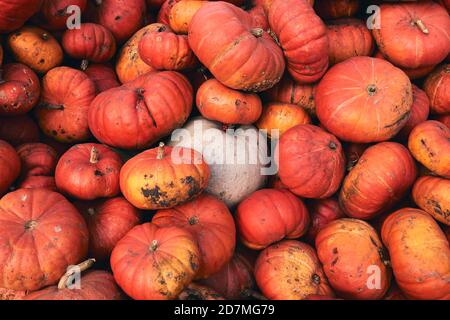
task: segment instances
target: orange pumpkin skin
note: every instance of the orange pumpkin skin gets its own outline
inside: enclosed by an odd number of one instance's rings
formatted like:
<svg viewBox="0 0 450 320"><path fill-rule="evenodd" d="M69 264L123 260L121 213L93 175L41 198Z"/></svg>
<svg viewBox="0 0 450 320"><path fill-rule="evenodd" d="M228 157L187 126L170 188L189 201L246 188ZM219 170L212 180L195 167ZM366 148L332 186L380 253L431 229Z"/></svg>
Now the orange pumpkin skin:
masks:
<svg viewBox="0 0 450 320"><path fill-rule="evenodd" d="M203 65L207 67L218 81L232 89L258 92L266 90L272 87L281 79L285 66L283 53L268 33L257 27L252 17L245 11L231 4L219 1L220 2L209 2L197 11L190 24L188 38L190 46Z"/></svg>
<svg viewBox="0 0 450 320"><path fill-rule="evenodd" d="M264 106L263 112L257 123L257 126L259 129L266 130L269 137L271 137L272 130L278 130L280 136L288 130L298 125L307 124L311 124L311 119L307 112L302 108L297 105L293 104L281 103L269 103Z"/></svg>
<svg viewBox="0 0 450 320"><path fill-rule="evenodd" d="M100 198L117 196L120 192L119 183L119 177L122 161L118 154L108 147L100 144L87 143L74 146L61 157L56 167L55 176L56 184L59 190L64 193L81 200L94 200Z"/></svg>
<svg viewBox="0 0 450 320"><path fill-rule="evenodd" d="M2 173L0 179L0 196L7 192L8 189L12 184L19 176L21 169L21 162L19 157L15 149L8 143L6 141L0 140L0 172Z"/></svg>
<svg viewBox="0 0 450 320"><path fill-rule="evenodd" d="M187 203L171 209L157 211L151 222L160 227L167 227L172 226L180 228L190 232L198 245L200 254L200 264L199 269L195 277L197 279L203 279L220 271L223 266L232 258L236 243L236 229L233 217L225 204L213 196L205 194Z"/></svg>
<svg viewBox="0 0 450 320"><path fill-rule="evenodd" d="M189 46L187 36L185 35L177 35L168 27L159 23L153 31L147 32L142 38L139 44L139 55L143 61L156 70L175 70L177 71L191 68L195 66L197 62L196 58Z"/></svg>
<svg viewBox="0 0 450 320"><path fill-rule="evenodd" d="M313 248L308 245L298 241L290 240L285 240L269 247L262 251L256 262L255 269L255 278L258 285L265 297L271 300L303 300L308 296L314 294L332 296L333 293L323 272L322 267Z"/></svg>
<svg viewBox="0 0 450 320"><path fill-rule="evenodd" d="M287 59L287 68L292 77L297 81L301 83L313 83L320 79L325 73L328 67L328 44L327 30L324 24L311 7L306 0L273 0L268 10L268 19L271 30L275 33Z"/></svg>
<svg viewBox="0 0 450 320"><path fill-rule="evenodd" d="M58 189L57 189L55 180L53 176L27 176L18 184L17 188L24 189L45 189L51 191L58 192Z"/></svg>
<svg viewBox="0 0 450 320"><path fill-rule="evenodd" d="M400 67L401 70L412 80L419 79L424 77L428 75L435 67L435 65L430 65L432 66L423 66L415 68L410 68ZM376 51L376 52L373 57L382 59L387 60L380 51Z"/></svg>
<svg viewBox="0 0 450 320"><path fill-rule="evenodd" d="M90 64L86 70L84 71L88 76L95 84L97 93L100 93L107 90L120 86L117 76L113 68L108 65L104 64Z"/></svg>
<svg viewBox="0 0 450 320"><path fill-rule="evenodd" d="M196 97L196 104L200 112L205 118L227 124L237 124L248 125L254 123L260 118L263 109L261 100L257 94L251 93L246 93L231 89L225 86L215 79L210 79L203 83L198 89Z"/></svg>
<svg viewBox="0 0 450 320"><path fill-rule="evenodd" d="M424 89L430 100L431 106L430 104L432 114L445 114L450 113L450 64L443 64L435 69L427 78L424 83Z"/></svg>
<svg viewBox="0 0 450 320"><path fill-rule="evenodd" d="M40 138L39 129L35 122L27 115L19 116L4 118L0 118L0 140L4 140L14 146L18 146L25 143L29 143L38 142Z"/></svg>
<svg viewBox="0 0 450 320"><path fill-rule="evenodd" d="M270 28L268 20L267 15L264 9L264 0L250 0L246 10L253 18L255 22L255 24L264 30L268 30Z"/></svg>
<svg viewBox="0 0 450 320"><path fill-rule="evenodd" d="M307 207L310 214L311 220L311 224L306 235L308 242L314 244L318 233L327 225L333 221L345 217L344 213L340 207L338 201L333 198L327 198L329 199L314 200L307 203Z"/></svg>
<svg viewBox="0 0 450 320"><path fill-rule="evenodd" d="M85 219L89 232L89 255L99 261L106 261L110 256L116 244L132 229L141 222L141 212L130 204L127 200L122 197L116 197L109 199L87 202L77 201L75 205Z"/></svg>
<svg viewBox="0 0 450 320"><path fill-rule="evenodd" d="M449 243L444 234L437 224L430 215L421 210L409 208L405 208L391 214L384 223L382 229L382 239L389 251L393 270L396 281L403 293L410 299L421 299L434 300L438 299L447 300L450 298L450 252Z"/></svg>
<svg viewBox="0 0 450 320"><path fill-rule="evenodd" d="M450 42L448 41L450 26L450 19L445 9L439 5L431 1L429 2L393 4L382 4L380 7L380 28L374 28L372 32L380 50L387 59L396 65L408 68L414 68L435 65L444 60L449 53L450 49Z"/></svg>
<svg viewBox="0 0 450 320"><path fill-rule="evenodd" d="M64 273L69 265L76 264L86 256L88 245L88 232L85 222L74 206L67 201L64 197L57 193L42 189L21 189L4 196L0 201L0 229L1 233L0 244L3 249L0 253L0 287L14 290L29 291L38 290L46 286L55 284ZM12 241L16 242L14 246L9 245Z"/></svg>
<svg viewBox="0 0 450 320"><path fill-rule="evenodd" d="M188 231L176 227L160 228L151 223L147 223L134 228L121 239L114 249L111 258L111 267L116 281L128 296L136 300L162 300L175 299L182 290L192 281L198 270L200 259L200 254L194 238Z"/></svg>
<svg viewBox="0 0 450 320"><path fill-rule="evenodd" d="M290 192L282 189L263 189L255 192L239 204L236 214L236 221L238 228L241 242L248 247L255 250L260 250L265 248L272 244L285 238L290 239L294 239L299 238L306 233L310 222L308 211L303 202Z"/></svg>
<svg viewBox="0 0 450 320"><path fill-rule="evenodd" d="M412 191L412 196L415 202L420 208L428 213L438 221L447 225L450 225L450 180L431 176L423 176L417 180Z"/></svg>
<svg viewBox="0 0 450 320"><path fill-rule="evenodd" d="M106 62L112 58L116 51L116 43L114 37L110 31L101 25L92 23L82 23L79 29L72 29L65 32L62 39L62 45L66 53L73 58L87 60L96 63L102 63Z"/></svg>
<svg viewBox="0 0 450 320"><path fill-rule="evenodd" d="M100 141L111 146L124 149L142 149L147 148L162 138L183 125L191 113L193 97L192 87L184 76L174 71L166 71L146 74L127 84L104 92L97 96L89 108L88 117L89 126L94 136Z"/></svg>
<svg viewBox="0 0 450 320"><path fill-rule="evenodd" d="M173 31L179 34L187 34L188 32L189 25L192 19L195 14L201 7L207 3L207 1L197 0L185 0L176 3L170 8L169 17L169 24Z"/></svg>
<svg viewBox="0 0 450 320"><path fill-rule="evenodd" d="M68 19L73 13L72 11L68 12L69 6L76 5L80 10L82 14L86 8L88 0L44 0L39 12L35 17L35 23L47 30L56 31L62 31L66 29L67 25Z"/></svg>
<svg viewBox="0 0 450 320"><path fill-rule="evenodd" d="M396 135L403 127L409 118L413 101L412 87L409 79L402 71L386 61L379 59L367 57L354 57L332 67L317 86L315 99L317 110L317 115L322 125L329 131L344 141L363 143L378 142L388 140Z"/></svg>
<svg viewBox="0 0 450 320"><path fill-rule="evenodd" d="M332 287L341 297L351 299L372 300L381 299L390 287L391 270L387 268L388 263L384 248L375 230L368 224L362 220L344 218L333 221L322 229L318 234L316 238L316 245L318 256L323 266L324 271ZM374 274L376 266L379 271L380 282L374 284L370 276ZM379 284L379 288L375 286Z"/></svg>
<svg viewBox="0 0 450 320"><path fill-rule="evenodd" d="M355 56L370 56L374 48L374 42L371 34L366 25L362 20L354 19L338 19L327 23L327 31L329 42L329 56L330 66Z"/></svg>
<svg viewBox="0 0 450 320"><path fill-rule="evenodd" d="M341 144L335 137L318 127L311 125L300 125L290 129L282 135L276 150L276 162L278 165L281 182L294 193L299 196L307 198L319 199L328 198L337 191L344 176L345 168L345 159Z"/></svg>
<svg viewBox="0 0 450 320"><path fill-rule="evenodd" d="M12 1L8 0L0 0L0 33L8 33L20 28L29 18L39 10L44 0L16 0Z"/></svg>
<svg viewBox="0 0 450 320"><path fill-rule="evenodd" d="M25 65L17 63L12 63L3 66L0 75L0 116L16 116L25 114L33 108L39 100L40 90L39 78L37 76L30 68Z"/></svg>
<svg viewBox="0 0 450 320"><path fill-rule="evenodd" d="M90 133L87 118L87 113L96 93L95 85L84 72L67 67L57 67L48 72L43 79L41 100L35 111L37 119L42 130L47 136L51 137L60 142L71 143L84 141L90 137Z"/></svg>
<svg viewBox="0 0 450 320"><path fill-rule="evenodd" d="M450 114L446 115L443 115L439 116L437 120L445 125L450 129Z"/></svg>
<svg viewBox="0 0 450 320"><path fill-rule="evenodd" d="M158 23L161 23L166 25L170 25L170 14L171 10L175 5L177 3L181 1L182 0L166 0L161 6L156 19Z"/></svg>
<svg viewBox="0 0 450 320"><path fill-rule="evenodd" d="M450 128L437 121L429 120L417 125L410 134L408 142L408 147L414 158L432 172L446 178L450 178Z"/></svg>
<svg viewBox="0 0 450 320"><path fill-rule="evenodd" d="M27 293L26 291L18 291L1 288L0 289L0 301L12 301L23 300Z"/></svg>
<svg viewBox="0 0 450 320"><path fill-rule="evenodd" d="M367 149L345 179L342 186L339 197L340 204L345 213L350 217L359 219L368 220L373 218L389 209L403 198L406 193L412 186L417 176L417 170L413 158L405 147L400 144L393 142L383 142L375 145Z"/></svg>
<svg viewBox="0 0 450 320"><path fill-rule="evenodd" d="M358 12L360 5L358 0L315 0L314 8L318 15L323 19L335 19L339 18L352 17Z"/></svg>
<svg viewBox="0 0 450 320"><path fill-rule="evenodd" d="M123 194L128 201L138 208L148 210L166 209L175 207L188 201L199 195L204 191L208 184L210 173L208 165L203 160L202 155L191 149L166 147L160 147L148 150L136 156L125 163L121 170L120 177L120 186Z"/></svg>

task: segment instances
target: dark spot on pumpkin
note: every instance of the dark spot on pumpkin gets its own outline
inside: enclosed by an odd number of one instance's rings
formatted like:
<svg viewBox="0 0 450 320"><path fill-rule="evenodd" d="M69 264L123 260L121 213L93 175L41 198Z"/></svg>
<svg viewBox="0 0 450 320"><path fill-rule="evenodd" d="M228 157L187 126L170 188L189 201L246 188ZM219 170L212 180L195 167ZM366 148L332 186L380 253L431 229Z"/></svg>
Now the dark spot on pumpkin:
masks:
<svg viewBox="0 0 450 320"><path fill-rule="evenodd" d="M337 144L335 142L331 141L329 144L329 148L332 150L336 150L337 148Z"/></svg>
<svg viewBox="0 0 450 320"><path fill-rule="evenodd" d="M339 257L337 257L332 261L331 266L335 266L339 259Z"/></svg>
<svg viewBox="0 0 450 320"><path fill-rule="evenodd" d="M334 253L332 254L338 254L338 249L337 248L333 248L332 252Z"/></svg>
<svg viewBox="0 0 450 320"><path fill-rule="evenodd" d="M237 106L240 106L241 102L241 100L237 99L235 102L236 107Z"/></svg>
<svg viewBox="0 0 450 320"><path fill-rule="evenodd" d="M167 195L167 193L160 190L159 186L155 186L155 187L151 189L147 188L141 188L141 191L144 197L148 199L151 203L156 204L162 207L166 207L170 206L170 202L165 199Z"/></svg>
<svg viewBox="0 0 450 320"><path fill-rule="evenodd" d="M181 183L189 186L188 194L190 198L199 193L200 187L197 181L191 176L186 176L188 177L182 178L180 179Z"/></svg>
<svg viewBox="0 0 450 320"><path fill-rule="evenodd" d="M104 176L104 173L99 170L95 170L94 175L99 177Z"/></svg>
<svg viewBox="0 0 450 320"><path fill-rule="evenodd" d="M115 19L116 21L121 19L121 16L116 16Z"/></svg>
<svg viewBox="0 0 450 320"><path fill-rule="evenodd" d="M59 133L55 130L51 130L53 131L51 132L53 136L57 136L58 134Z"/></svg>

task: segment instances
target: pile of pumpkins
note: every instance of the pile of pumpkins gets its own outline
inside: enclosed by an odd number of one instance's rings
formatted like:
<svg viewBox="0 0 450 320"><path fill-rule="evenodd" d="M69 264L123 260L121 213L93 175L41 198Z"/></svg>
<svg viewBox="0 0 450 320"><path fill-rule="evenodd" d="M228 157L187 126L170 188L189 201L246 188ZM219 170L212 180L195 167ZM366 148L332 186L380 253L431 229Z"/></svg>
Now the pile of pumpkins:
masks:
<svg viewBox="0 0 450 320"><path fill-rule="evenodd" d="M0 0L0 299L90 300L149 299L286 299L290 300L365 299L450 299L450 1L260 0L201 1L191 0ZM228 152L226 161L210 150L225 150L228 140L236 141L243 137L254 137ZM268 176L268 166L277 168Z"/></svg>

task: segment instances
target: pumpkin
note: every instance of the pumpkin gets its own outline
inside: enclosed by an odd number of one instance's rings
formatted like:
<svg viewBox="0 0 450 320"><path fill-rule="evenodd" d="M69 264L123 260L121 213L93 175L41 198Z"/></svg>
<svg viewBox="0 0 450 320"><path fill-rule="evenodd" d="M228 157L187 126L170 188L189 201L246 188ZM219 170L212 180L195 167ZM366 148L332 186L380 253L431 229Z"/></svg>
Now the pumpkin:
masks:
<svg viewBox="0 0 450 320"><path fill-rule="evenodd" d="M51 69L61 64L63 59L63 51L57 40L49 33L42 29L35 27L30 27L26 26L9 35L8 40L8 45L11 50L15 60L28 66L38 73L46 73Z"/></svg>
<svg viewBox="0 0 450 320"><path fill-rule="evenodd" d="M270 28L268 20L267 15L264 9L264 1L266 0L250 0L247 5L246 10L253 18L255 22L256 26L257 26L264 30L268 30Z"/></svg>
<svg viewBox="0 0 450 320"><path fill-rule="evenodd" d="M120 87L108 90L98 95L90 106L88 114L89 126L94 136L100 141L114 147L125 149L142 149L147 148L177 128L181 127L189 116L192 109L193 92L191 86L185 77L175 71L163 71L165 72L150 73L142 76L131 82Z"/></svg>
<svg viewBox="0 0 450 320"><path fill-rule="evenodd" d="M316 200L312 200L307 203L307 208L310 215L311 220L311 224L306 235L308 242L314 244L318 233L326 226L333 221L345 217L344 213L340 207L338 201L333 198L328 198L326 199Z"/></svg>
<svg viewBox="0 0 450 320"><path fill-rule="evenodd" d="M285 240L269 247L262 251L256 262L255 269L255 275L256 281L264 296L271 300L303 300L308 296L313 294L326 295L333 295L316 254L312 247L299 241L291 240Z"/></svg>
<svg viewBox="0 0 450 320"><path fill-rule="evenodd" d="M19 176L21 168L21 162L19 157L15 149L11 145L4 141L0 139L0 171L2 174L0 178L0 196L4 194L12 184Z"/></svg>
<svg viewBox="0 0 450 320"><path fill-rule="evenodd" d="M414 158L432 172L443 177L450 178L450 128L437 121L431 120L423 122L415 127L410 134L408 142L408 147Z"/></svg>
<svg viewBox="0 0 450 320"><path fill-rule="evenodd" d="M37 14L34 19L35 23L47 30L56 31L64 31L67 27L67 23L69 18L74 13L68 10L70 6L77 6L80 10L82 14L85 10L87 5L88 0L44 0L39 12Z"/></svg>
<svg viewBox="0 0 450 320"><path fill-rule="evenodd" d="M12 301L23 300L27 293L26 291L18 291L1 288L0 289L0 301Z"/></svg>
<svg viewBox="0 0 450 320"><path fill-rule="evenodd" d="M442 115L438 117L438 121L442 123L448 127L449 129L450 127L450 114L446 115ZM0 136L1 138L1 133ZM6 138L5 140L7 140Z"/></svg>
<svg viewBox="0 0 450 320"><path fill-rule="evenodd" d="M430 101L427 96L425 92L413 84L412 86L413 98L413 103L411 109L411 113L409 118L405 125L398 134L397 136L400 140L407 141L410 134L414 127L423 122L427 120L430 112Z"/></svg>
<svg viewBox="0 0 450 320"><path fill-rule="evenodd" d="M433 300L439 299L448 300L450 297L450 252L449 243L444 234L437 224L430 215L423 211L417 209L405 208L391 214L384 223L382 229L382 239L390 253L392 266L395 278L398 285L407 298Z"/></svg>
<svg viewBox="0 0 450 320"><path fill-rule="evenodd" d="M8 0L0 0L0 33L9 33L20 28L27 20L37 12L38 12L44 0L16 0L12 1Z"/></svg>
<svg viewBox="0 0 450 320"><path fill-rule="evenodd" d="M332 67L317 86L315 98L318 118L324 127L339 138L350 142L365 143L385 141L395 136L404 126L409 118L413 101L412 88L409 78L400 70L385 60L368 57L353 57Z"/></svg>
<svg viewBox="0 0 450 320"><path fill-rule="evenodd" d="M339 20L334 20L327 23L327 31L329 42L329 53L328 51L330 66L355 56L370 56L374 48L374 42L371 34L366 25L362 20L354 19L337 19Z"/></svg>
<svg viewBox="0 0 450 320"><path fill-rule="evenodd" d="M215 79L210 79L203 83L198 89L196 97L196 104L202 116L207 119L220 122L226 124L236 124L249 125L255 122L260 118L262 111L262 102L258 95L253 93L246 93L231 89L225 86Z"/></svg>
<svg viewBox="0 0 450 320"><path fill-rule="evenodd" d="M200 8L191 20L188 37L189 43L196 56L211 72L218 81L232 89L258 92L266 90L272 87L280 80L285 68L285 64L282 51L273 40L269 34L261 29L256 27L253 18L245 11L231 4L220 1L218 2L209 2Z"/></svg>
<svg viewBox="0 0 450 320"><path fill-rule="evenodd" d="M200 256L200 262L199 269L195 277L197 279L203 279L220 271L233 255L236 242L236 229L233 217L225 204L213 196L205 194L185 204L169 209L158 211L152 219L152 223L160 227L168 227L172 226L181 228L191 233L199 248Z"/></svg>
<svg viewBox="0 0 450 320"><path fill-rule="evenodd" d="M83 70L87 68L87 62L102 63L109 61L114 55L116 51L116 42L113 35L108 29L101 25L92 23L82 23L79 28L67 30L64 34L62 40L62 45L66 53L73 58L83 60L82 66Z"/></svg>
<svg viewBox="0 0 450 320"><path fill-rule="evenodd" d="M0 253L0 287L9 289L25 291L34 291L56 283L61 276L65 273L68 266L77 263L86 256L88 245L88 232L85 222L74 206L67 201L62 195L42 189L21 189L4 196L0 201L0 244L3 249ZM14 242L14 247L10 244Z"/></svg>
<svg viewBox="0 0 450 320"><path fill-rule="evenodd" d="M119 185L119 177L122 161L118 154L108 147L100 144L87 143L74 146L61 157L56 167L55 176L56 185L61 192L81 200L94 200L100 198L117 196L120 192Z"/></svg>
<svg viewBox="0 0 450 320"><path fill-rule="evenodd" d="M450 64L443 64L435 69L427 78L424 83L424 89L426 93L430 100L430 106L432 114L445 114L450 113Z"/></svg>
<svg viewBox="0 0 450 320"><path fill-rule="evenodd" d="M179 293L178 300L200 300L204 301L213 300L225 300L219 293L212 289L205 286L199 285L194 283L190 283L180 294Z"/></svg>
<svg viewBox="0 0 450 320"><path fill-rule="evenodd" d="M47 136L51 137L60 142L69 143L81 142L87 140L90 136L87 115L91 103L95 96L96 92L95 84L84 72L68 67L58 67L51 70L44 76L42 84L42 94L40 102L35 111L40 127Z"/></svg>
<svg viewBox="0 0 450 320"><path fill-rule="evenodd" d="M297 195L306 198L313 198L320 199L327 198L334 194L338 189L344 176L345 168L345 160L343 150L340 142L331 134L318 127L311 125L299 125L290 129L282 135L276 150L276 161L278 165L281 182L291 191Z"/></svg>
<svg viewBox="0 0 450 320"><path fill-rule="evenodd" d="M353 218L368 220L373 218L389 209L401 200L412 186L417 176L417 170L413 158L405 147L395 142L383 142L368 148L361 157L358 162L351 170L344 181L339 196L339 200L342 208L347 215Z"/></svg>
<svg viewBox="0 0 450 320"><path fill-rule="evenodd" d="M363 154L368 147L370 147L370 144L348 143L344 146L345 157L347 161L347 167L346 165L347 171L348 171L352 170L355 165L356 165Z"/></svg>
<svg viewBox="0 0 450 320"><path fill-rule="evenodd" d="M57 192L58 190L56 186L55 178L52 176L26 176L17 186L17 188L22 189L48 189L46 190Z"/></svg>
<svg viewBox="0 0 450 320"><path fill-rule="evenodd" d="M37 176L53 176L58 160L58 156L55 150L51 146L41 143L28 143L19 146L16 150L19 157L21 159L22 177Z"/></svg>
<svg viewBox="0 0 450 320"><path fill-rule="evenodd" d="M269 24L271 29L276 36L284 52L287 62L287 69L295 81L302 83L313 83L320 79L325 73L328 67L328 48L329 46L326 27L322 21L315 13L309 3L305 0L273 0L267 12Z"/></svg>
<svg viewBox="0 0 450 320"><path fill-rule="evenodd" d="M0 140L4 140L11 144L11 145L16 146L26 143L39 142L39 129L35 122L27 115L22 115L24 116L19 116L3 118L0 117Z"/></svg>
<svg viewBox="0 0 450 320"><path fill-rule="evenodd" d="M422 176L415 183L412 192L412 196L415 202L420 208L428 213L438 221L447 225L450 225L450 180L431 176Z"/></svg>
<svg viewBox="0 0 450 320"><path fill-rule="evenodd" d="M207 1L197 0L184 0L177 2L170 8L169 15L169 24L173 31L179 34L187 34L188 32L189 25L192 19L195 14L201 7L207 3Z"/></svg>
<svg viewBox="0 0 450 320"><path fill-rule="evenodd" d="M259 133L254 126L243 126L225 130L222 124L197 117L188 122L181 131L174 132L171 138L170 145L194 149L202 154L211 171L209 182L206 191L223 201L231 208L235 206L252 193L266 185L266 175L271 174L272 168L265 168L263 162L268 161L267 154L266 138ZM231 150L226 146L236 146Z"/></svg>
<svg viewBox="0 0 450 320"><path fill-rule="evenodd" d="M162 24L158 24L152 30L147 32L142 38L138 48L141 59L153 68L157 70L179 70L188 69L194 67L197 62L195 56L189 46L187 36L185 35L178 35L171 31L170 28Z"/></svg>
<svg viewBox="0 0 450 320"><path fill-rule="evenodd" d="M91 64L84 71L88 76L94 83L96 88L97 93L102 93L100 92L106 91L112 88L119 87L120 85L119 80L118 82L117 76L113 68L108 65L104 64Z"/></svg>
<svg viewBox="0 0 450 320"><path fill-rule="evenodd" d="M391 273L387 266L389 264L388 257L382 244L375 230L368 224L362 220L344 218L333 221L323 228L318 234L315 241L318 255L330 284L333 288L341 297L349 299L374 300L382 298L390 287L390 283Z"/></svg>
<svg viewBox="0 0 450 320"><path fill-rule="evenodd" d="M115 198L86 202L79 201L74 204L86 220L89 232L89 255L100 261L106 261L110 256L113 249L119 240L123 238L130 230L140 223L141 219L141 212L130 204L127 200L122 197L115 197Z"/></svg>
<svg viewBox="0 0 450 320"><path fill-rule="evenodd" d="M283 134L288 130L298 125L307 124L311 124L311 119L307 112L302 108L297 105L293 104L285 103L269 103L264 106L263 112L256 125L260 130L267 130L268 137L272 137L272 133L274 130L278 131L279 137Z"/></svg>
<svg viewBox="0 0 450 320"><path fill-rule="evenodd" d="M183 290L186 286L190 284L198 271L200 260L200 253L194 238L189 231L177 227L161 228L151 223L147 223L133 228L118 243L112 252L111 265L115 280L128 296L136 300L160 300L175 299Z"/></svg>
<svg viewBox="0 0 450 320"><path fill-rule="evenodd" d="M340 18L351 17L355 15L359 10L360 4L358 0L317 0L314 4L314 8L318 15L323 19L335 19Z"/></svg>
<svg viewBox="0 0 450 320"><path fill-rule="evenodd" d="M167 25L170 25L170 19L169 21L170 12L173 7L176 3L180 2L182 0L165 0L160 9L157 16L157 22L160 23Z"/></svg>
<svg viewBox="0 0 450 320"><path fill-rule="evenodd" d="M166 147L162 142L158 148L151 149L139 154L125 163L120 172L120 186L123 194L127 200L136 207L141 209L150 210L172 208L193 199L204 191L208 184L210 173L208 166L203 160L201 154L191 149Z"/></svg>
<svg viewBox="0 0 450 320"><path fill-rule="evenodd" d="M394 4L384 4L380 5L380 24L379 28L373 28L372 32L379 49L386 58L393 63L399 66L407 68L414 68L435 65L444 60L450 51L449 33L450 27L450 18L444 8L434 2L429 1L425 2Z"/></svg>
<svg viewBox="0 0 450 320"><path fill-rule="evenodd" d="M80 279L79 288L72 289L71 277L76 272L85 272L95 261L95 259L91 259L70 268L67 271L60 280L57 286L51 286L39 291L34 292L26 296L24 300L107 300L122 300L122 294L114 280L113 276L109 272L103 271L89 271L84 273Z"/></svg>
<svg viewBox="0 0 450 320"><path fill-rule="evenodd" d="M22 115L28 112L35 106L39 99L40 89L39 79L35 73L30 68L25 65L17 63L12 63L3 66L0 75L0 116L13 116Z"/></svg>

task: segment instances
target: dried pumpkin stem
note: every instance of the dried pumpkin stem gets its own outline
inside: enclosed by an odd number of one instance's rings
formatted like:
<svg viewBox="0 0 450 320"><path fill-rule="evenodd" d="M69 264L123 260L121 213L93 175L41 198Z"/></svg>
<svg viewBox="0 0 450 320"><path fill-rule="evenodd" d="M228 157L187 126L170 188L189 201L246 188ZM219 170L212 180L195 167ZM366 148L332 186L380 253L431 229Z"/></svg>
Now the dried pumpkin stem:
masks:
<svg viewBox="0 0 450 320"><path fill-rule="evenodd" d="M96 212L95 208L88 208L88 210L87 210L89 215L92 216L93 216L97 213Z"/></svg>
<svg viewBox="0 0 450 320"><path fill-rule="evenodd" d="M90 154L90 163L94 164L98 163L99 159L99 154L98 150L94 147L92 147Z"/></svg>
<svg viewBox="0 0 450 320"><path fill-rule="evenodd" d="M151 252L155 252L157 250L158 246L158 241L156 240L154 240L151 242L150 249Z"/></svg>
<svg viewBox="0 0 450 320"><path fill-rule="evenodd" d="M95 259L89 259L77 265L73 266L70 267L67 271L61 278L58 284L58 289L63 290L61 289L65 289L68 287L68 283L67 283L71 276L77 272L83 272L91 268L96 261Z"/></svg>
<svg viewBox="0 0 450 320"><path fill-rule="evenodd" d="M418 19L414 21L414 22L421 31L425 34L429 34L429 31L425 25L422 20Z"/></svg>
<svg viewBox="0 0 450 320"><path fill-rule="evenodd" d="M87 59L83 59L81 62L81 64L80 68L83 72L84 71L88 68L89 64L89 61Z"/></svg>
<svg viewBox="0 0 450 320"><path fill-rule="evenodd" d="M265 31L261 28L255 28L253 29L249 32L253 33L251 34L257 38L262 37L262 36L264 32Z"/></svg>
<svg viewBox="0 0 450 320"><path fill-rule="evenodd" d="M103 0L95 0L95 4L98 6L102 5Z"/></svg>
<svg viewBox="0 0 450 320"><path fill-rule="evenodd" d="M159 145L159 146L157 154L157 158L158 160L162 160L164 156L165 146L165 145L162 141Z"/></svg>

